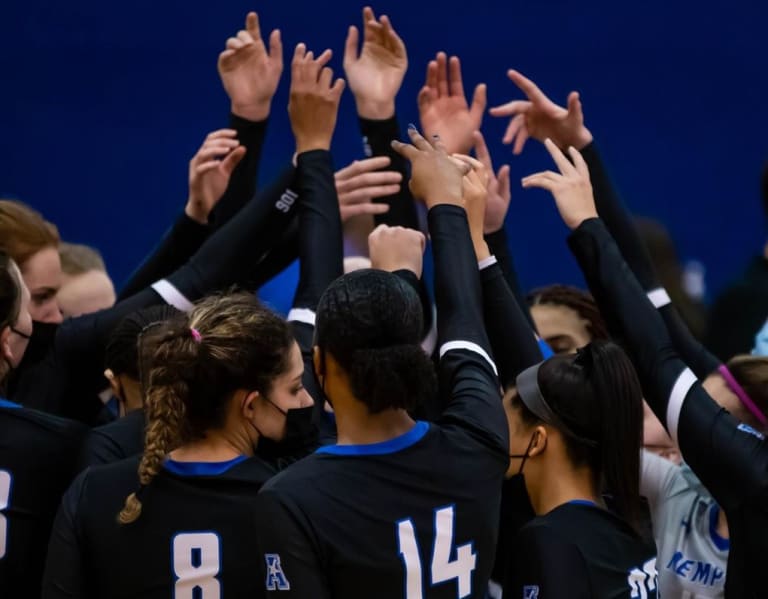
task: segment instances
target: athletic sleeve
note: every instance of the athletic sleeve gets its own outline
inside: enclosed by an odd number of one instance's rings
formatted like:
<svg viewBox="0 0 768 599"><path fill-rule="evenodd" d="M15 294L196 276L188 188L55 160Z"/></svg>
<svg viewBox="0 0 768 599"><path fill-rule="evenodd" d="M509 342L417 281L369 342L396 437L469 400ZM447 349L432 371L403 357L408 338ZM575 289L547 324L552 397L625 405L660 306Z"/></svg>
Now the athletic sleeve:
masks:
<svg viewBox="0 0 768 599"><path fill-rule="evenodd" d="M739 422L712 400L692 372L677 354L662 320L622 258L616 245L600 219L589 219L580 225L569 238L569 244L578 261L590 288L601 310L610 305L618 307L607 320L609 325L626 343L642 383L647 401L679 447L686 462L720 505L727 511L768 486L768 448L762 435Z"/></svg>
<svg viewBox="0 0 768 599"><path fill-rule="evenodd" d="M480 270L483 298L483 307L486 330L489 336L494 358L499 370L499 375L503 388L513 385L518 374L528 367L541 362L543 358L535 334L508 285L498 262L492 262Z"/></svg>
<svg viewBox="0 0 768 599"><path fill-rule="evenodd" d="M520 284L511 254L509 250L508 240L505 227L501 227L498 231L485 235L484 238L492 255L494 255L503 274L504 278L518 305L533 331L536 331L536 326L531 314L525 295Z"/></svg>
<svg viewBox="0 0 768 599"><path fill-rule="evenodd" d="M166 276L182 265L197 251L207 238L210 233L211 229L208 225L198 223L182 212L173 225L164 236L158 245L131 276L118 295L117 302L121 301L139 292L158 280Z"/></svg>
<svg viewBox="0 0 768 599"><path fill-rule="evenodd" d="M719 360L704 347L692 334L671 301L666 291L662 288L647 250L635 226L631 215L621 198L609 175L594 141L582 150L582 154L588 166L598 213L616 242L621 254L647 294L654 306L660 313L668 329L671 340L683 360L699 378L703 378L716 370L720 364Z"/></svg>
<svg viewBox="0 0 768 599"><path fill-rule="evenodd" d="M290 509L273 493L266 489L258 494L255 504L255 509L258 534L256 544L261 577L264 582L267 597L328 599L332 596L326 574L329 564L324 563L321 557L320 543L313 533L311 524L306 515L296 507Z"/></svg>
<svg viewBox="0 0 768 599"><path fill-rule="evenodd" d="M359 122L362 135L365 155L369 157L386 156L390 158L390 165L384 169L399 172L402 176L400 191L392 195L376 199L375 202L386 203L389 207L389 212L374 216L375 225L384 224L391 226L399 226L419 230L419 225L415 202L410 192L408 184L409 173L407 160L392 149L391 142L396 139L400 141L400 133L397 119L394 115L391 119L371 120L360 117Z"/></svg>
<svg viewBox="0 0 768 599"><path fill-rule="evenodd" d="M254 196L256 192L258 169L267 128L268 118L261 121L252 121L230 114L230 128L237 131L237 138L241 145L246 148L246 153L231 175L226 191L214 208L209 220L215 229L220 228L236 216L239 212Z"/></svg>
<svg viewBox="0 0 768 599"><path fill-rule="evenodd" d="M96 429L92 429L85 438L80 454L78 471L82 471L89 467L94 466L113 463L121 460L126 457L118 443L109 436Z"/></svg>
<svg viewBox="0 0 768 599"><path fill-rule="evenodd" d="M86 483L87 471L78 476L64 495L52 529L42 586L42 599L79 599L84 597L84 585L81 542L81 534L78 515L79 503Z"/></svg>
<svg viewBox="0 0 768 599"><path fill-rule="evenodd" d="M591 599L595 596L591 591L587 566L579 550L571 543L561 538L559 534L549 527L539 526L525 526L516 539L516 546L521 550L515 553L503 591L503 597L519 598L560 599Z"/></svg>
<svg viewBox="0 0 768 599"><path fill-rule="evenodd" d="M655 526L659 521L658 511L668 495L669 490L682 475L679 466L646 450L641 451L641 471L640 492L648 501L651 512L652 520Z"/></svg>
<svg viewBox="0 0 768 599"><path fill-rule="evenodd" d="M479 271L464 209L458 206L437 205L428 212L429 230L432 242L435 273L435 295L437 304L439 360L438 372L441 394L448 398L446 408L441 419L442 423L452 423L467 430L497 451L502 452L506 463L509 444L507 422L503 411L496 367L490 355L490 345L485 331Z"/></svg>

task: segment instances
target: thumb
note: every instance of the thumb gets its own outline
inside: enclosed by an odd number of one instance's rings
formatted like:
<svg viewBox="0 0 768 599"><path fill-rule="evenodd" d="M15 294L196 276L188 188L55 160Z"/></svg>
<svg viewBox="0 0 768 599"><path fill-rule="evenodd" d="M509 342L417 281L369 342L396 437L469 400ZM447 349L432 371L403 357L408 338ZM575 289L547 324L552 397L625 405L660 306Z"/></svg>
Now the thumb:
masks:
<svg viewBox="0 0 768 599"><path fill-rule="evenodd" d="M568 114L583 117L582 106L580 101L580 97L578 92L574 91L569 94L567 102Z"/></svg>
<svg viewBox="0 0 768 599"><path fill-rule="evenodd" d="M350 26L346 40L343 62L343 66L346 71L357 59L357 55L359 35L358 29L354 26Z"/></svg>
<svg viewBox="0 0 768 599"><path fill-rule="evenodd" d="M479 124L481 120L487 104L487 88L486 84L482 83L476 86L473 97L470 112Z"/></svg>
<svg viewBox="0 0 768 599"><path fill-rule="evenodd" d="M231 151L221 163L221 170L228 176L230 176L236 167L245 155L246 154L246 150L245 146L239 146Z"/></svg>

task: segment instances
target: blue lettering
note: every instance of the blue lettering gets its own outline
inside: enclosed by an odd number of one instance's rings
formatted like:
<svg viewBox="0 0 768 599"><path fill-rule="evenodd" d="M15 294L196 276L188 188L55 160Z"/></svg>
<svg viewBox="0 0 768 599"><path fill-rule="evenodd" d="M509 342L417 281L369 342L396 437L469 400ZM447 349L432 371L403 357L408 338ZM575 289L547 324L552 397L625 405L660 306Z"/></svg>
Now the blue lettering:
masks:
<svg viewBox="0 0 768 599"><path fill-rule="evenodd" d="M725 571L722 570L716 567L715 566L712 576L711 585L714 586L717 581L721 579L725 576Z"/></svg>
<svg viewBox="0 0 768 599"><path fill-rule="evenodd" d="M683 577L687 577L688 573L692 566L694 562L691 560L687 560L679 565L675 571L677 575Z"/></svg>
<svg viewBox="0 0 768 599"><path fill-rule="evenodd" d="M677 567L678 562L683 558L683 553L678 551L674 554L672 558L666 567L668 569L676 569Z"/></svg>
<svg viewBox="0 0 768 599"><path fill-rule="evenodd" d="M694 574L691 579L694 582L700 581L701 583L706 584L709 578L711 570L711 566L709 563L701 562L697 562L696 569Z"/></svg>

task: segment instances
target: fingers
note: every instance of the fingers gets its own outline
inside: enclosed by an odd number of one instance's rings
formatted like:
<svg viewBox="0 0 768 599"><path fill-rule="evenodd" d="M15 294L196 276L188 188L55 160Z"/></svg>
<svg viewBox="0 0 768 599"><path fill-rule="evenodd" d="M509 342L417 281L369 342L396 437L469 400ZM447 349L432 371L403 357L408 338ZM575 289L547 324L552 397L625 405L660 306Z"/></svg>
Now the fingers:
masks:
<svg viewBox="0 0 768 599"><path fill-rule="evenodd" d="M510 69L507 74L510 79L518 86L528 98L530 100L534 102L546 102L549 100L547 97L534 83L519 72L513 69Z"/></svg>
<svg viewBox="0 0 768 599"><path fill-rule="evenodd" d="M246 18L246 30L254 41L260 40L261 38L259 18L257 12L249 12Z"/></svg>
<svg viewBox="0 0 768 599"><path fill-rule="evenodd" d="M515 100L499 106L490 108L489 112L492 116L497 117L511 116L527 112L532 107L532 102L525 100Z"/></svg>
<svg viewBox="0 0 768 599"><path fill-rule="evenodd" d="M367 202L353 205L344 205L340 206L340 212L342 220L345 221L350 218L365 215L380 215L388 212L390 208L388 204Z"/></svg>
<svg viewBox="0 0 768 599"><path fill-rule="evenodd" d="M445 96L449 95L447 63L447 58L445 52L439 52L437 55L436 65L437 63L437 87L439 96Z"/></svg>
<svg viewBox="0 0 768 599"><path fill-rule="evenodd" d="M223 138L233 138L237 136L237 131L233 129L228 128L224 128L212 132L207 135L204 141L204 143L214 139Z"/></svg>
<svg viewBox="0 0 768 599"><path fill-rule="evenodd" d="M562 152L548 137L543 143L563 175L573 173L575 169Z"/></svg>
<svg viewBox="0 0 768 599"><path fill-rule="evenodd" d="M409 144L406 144L397 140L392 140L391 145L393 150L408 160L411 161L417 157L419 152L415 147Z"/></svg>
<svg viewBox="0 0 768 599"><path fill-rule="evenodd" d="M341 78L337 78L334 84L331 89L331 92L336 100L340 98L345 88L346 84L345 80Z"/></svg>
<svg viewBox="0 0 768 599"><path fill-rule="evenodd" d="M323 89L331 87L332 77L333 79L333 70L328 67L323 67L320 72L319 78L318 80Z"/></svg>
<svg viewBox="0 0 768 599"><path fill-rule="evenodd" d="M526 142L529 138L529 134L527 126L520 127L520 129L516 137L513 152L514 155L520 155Z"/></svg>
<svg viewBox="0 0 768 599"><path fill-rule="evenodd" d="M245 43L238 38L230 37L226 43L226 48L233 51L238 50L244 47Z"/></svg>
<svg viewBox="0 0 768 599"><path fill-rule="evenodd" d="M499 195L503 198L510 198L511 194L510 171L510 165L504 165L499 170L497 177Z"/></svg>
<svg viewBox="0 0 768 599"><path fill-rule="evenodd" d="M563 176L552 171L543 171L545 172L536 173L523 178L522 181L522 187L527 188L536 187L552 191L557 184L562 180Z"/></svg>
<svg viewBox="0 0 768 599"><path fill-rule="evenodd" d="M396 192L399 188L403 177L400 173L393 171L379 171L381 172L366 173L360 174L348 179L336 179L335 182L338 194L350 192L356 189L379 187L383 186L396 188L394 190L382 195L388 195Z"/></svg>
<svg viewBox="0 0 768 599"><path fill-rule="evenodd" d="M438 65L437 61L433 60L428 63L427 67L426 80L425 87L429 88L430 90L434 90L434 97L437 97L439 93L438 90Z"/></svg>
<svg viewBox="0 0 768 599"><path fill-rule="evenodd" d="M450 86L449 84L450 95L454 95L464 97L464 91L461 70L460 61L458 57L452 56L449 61L450 77Z"/></svg>
<svg viewBox="0 0 768 599"><path fill-rule="evenodd" d="M493 166L491 156L483 135L479 130L473 133L474 149L478 160L491 172L493 172Z"/></svg>
<svg viewBox="0 0 768 599"><path fill-rule="evenodd" d="M580 152L573 147L569 145L568 151L572 159L577 172L584 177L589 178L589 171L588 166L586 162L582 156Z"/></svg>
<svg viewBox="0 0 768 599"><path fill-rule="evenodd" d="M339 204L347 206L369 202L375 198L385 197L393 195L400 191L400 184L392 185L368 186L344 192L337 191L339 198Z"/></svg>
<svg viewBox="0 0 768 599"><path fill-rule="evenodd" d="M395 30L388 16L384 15L380 18L380 21L384 27L385 31L385 37L388 48L396 54L402 55L406 54L405 44Z"/></svg>
<svg viewBox="0 0 768 599"><path fill-rule="evenodd" d="M296 45L292 61L292 64L296 65L305 58L306 54L306 46L303 42Z"/></svg>
<svg viewBox="0 0 768 599"><path fill-rule="evenodd" d="M487 88L486 84L482 83L476 86L473 96L472 104L470 108L470 112L472 116L478 123L482 120L482 116L485 110L487 103Z"/></svg>
<svg viewBox="0 0 768 599"><path fill-rule="evenodd" d="M222 169L229 177L240 161L242 160L246 153L246 148L243 146L239 146L230 152L224 159L221 164Z"/></svg>
<svg viewBox="0 0 768 599"><path fill-rule="evenodd" d="M244 45L253 44L254 40L248 31L242 30L237 33L237 39L243 42Z"/></svg>
<svg viewBox="0 0 768 599"><path fill-rule="evenodd" d="M569 94L567 102L567 108L569 114L578 116L581 119L583 119L582 105L581 105L579 93L574 91Z"/></svg>
<svg viewBox="0 0 768 599"><path fill-rule="evenodd" d="M414 147L419 150L424 151L429 151L433 149L433 148L438 146L429 143L418 131L415 127L409 125L408 130L408 134ZM435 143L439 143L439 139L435 139Z"/></svg>
<svg viewBox="0 0 768 599"><path fill-rule="evenodd" d="M473 170L478 171L483 171L485 168L483 164L477 159L467 155L461 154L456 153L451 156L469 165Z"/></svg>
<svg viewBox="0 0 768 599"><path fill-rule="evenodd" d="M359 33L357 27L353 26L350 26L346 40L343 61L343 65L344 69L348 69L358 58L358 53Z"/></svg>
<svg viewBox="0 0 768 599"><path fill-rule="evenodd" d="M353 161L350 165L341 169L334 174L337 181L347 179L366 172L376 171L386 167L392 162L388 156L379 156L357 161Z"/></svg>
<svg viewBox="0 0 768 599"><path fill-rule="evenodd" d="M509 125L502 140L503 144L507 145L511 143L517 134L520 129L525 126L525 117L523 114L519 114L511 120Z"/></svg>
<svg viewBox="0 0 768 599"><path fill-rule="evenodd" d="M194 157L192 162L195 164L201 164L207 161L215 158L219 158L226 155L239 145L237 142L234 146L228 145L212 145L201 148Z"/></svg>
<svg viewBox="0 0 768 599"><path fill-rule="evenodd" d="M276 29L271 32L269 39L269 55L272 60L275 60L281 70L283 66L283 47L281 37L281 33L279 29Z"/></svg>

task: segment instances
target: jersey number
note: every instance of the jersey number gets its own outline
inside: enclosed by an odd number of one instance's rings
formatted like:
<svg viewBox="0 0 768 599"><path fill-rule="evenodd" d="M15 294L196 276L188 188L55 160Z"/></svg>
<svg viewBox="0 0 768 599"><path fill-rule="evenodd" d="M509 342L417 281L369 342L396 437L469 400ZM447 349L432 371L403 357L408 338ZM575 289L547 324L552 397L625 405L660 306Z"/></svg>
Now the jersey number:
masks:
<svg viewBox="0 0 768 599"><path fill-rule="evenodd" d="M176 579L174 599L195 599L195 589L200 589L197 599L221 599L221 588L220 581L216 578L220 571L220 543L218 535L212 532L198 532L196 533L180 533L175 536L172 543L173 568Z"/></svg>
<svg viewBox="0 0 768 599"><path fill-rule="evenodd" d="M630 597L633 599L647 599L655 595L657 584L657 578L656 557L643 564L642 569L638 568L631 570L628 577L628 582L631 592Z"/></svg>
<svg viewBox="0 0 768 599"><path fill-rule="evenodd" d="M472 573L476 566L476 555L473 551L472 542L456 547L455 559L451 560L453 544L454 518L454 506L435 509L435 536L432 554L431 571L431 586L456 579L457 583L457 597L461 599L470 595L472 591ZM423 585L422 566L413 522L410 518L397 522L397 530L399 551L406 570L405 593L406 599L423 599Z"/></svg>
<svg viewBox="0 0 768 599"><path fill-rule="evenodd" d="M0 559L5 557L7 550L8 522L6 517L3 512L9 507L10 503L11 475L7 470L0 470Z"/></svg>

